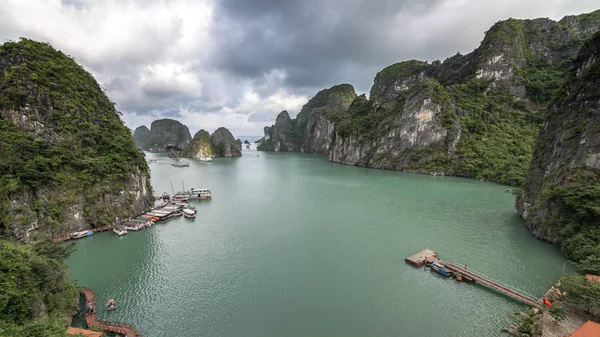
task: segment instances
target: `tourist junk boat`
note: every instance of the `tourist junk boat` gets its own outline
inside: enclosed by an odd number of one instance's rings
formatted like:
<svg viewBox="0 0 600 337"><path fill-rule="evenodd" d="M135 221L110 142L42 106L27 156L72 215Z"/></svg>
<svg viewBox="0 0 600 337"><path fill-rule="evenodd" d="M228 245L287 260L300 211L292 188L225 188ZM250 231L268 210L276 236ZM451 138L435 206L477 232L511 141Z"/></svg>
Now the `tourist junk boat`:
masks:
<svg viewBox="0 0 600 337"><path fill-rule="evenodd" d="M192 188L192 189L188 191L179 192L172 198L179 201L186 198L190 199L203 200L211 199L211 190L207 188Z"/></svg>
<svg viewBox="0 0 600 337"><path fill-rule="evenodd" d="M128 233L127 229L121 228L123 229L120 229L116 227L114 227L113 230L113 232L117 234L118 236L122 236L128 234Z"/></svg>
<svg viewBox="0 0 600 337"><path fill-rule="evenodd" d="M178 158L172 158L171 166L181 167L185 167L189 166L189 162L185 160Z"/></svg>
<svg viewBox="0 0 600 337"><path fill-rule="evenodd" d="M212 162L212 157L208 157L202 156L198 159L201 161L208 162Z"/></svg>
<svg viewBox="0 0 600 337"><path fill-rule="evenodd" d="M196 211L186 208L184 209L183 210L183 216L187 218L195 218Z"/></svg>

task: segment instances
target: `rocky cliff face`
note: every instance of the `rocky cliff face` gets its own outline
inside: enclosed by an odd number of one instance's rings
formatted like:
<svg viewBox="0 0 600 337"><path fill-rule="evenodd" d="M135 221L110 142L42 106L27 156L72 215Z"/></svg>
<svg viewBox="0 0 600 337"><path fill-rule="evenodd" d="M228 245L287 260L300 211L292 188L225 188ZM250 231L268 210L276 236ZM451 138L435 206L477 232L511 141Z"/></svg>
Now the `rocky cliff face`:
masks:
<svg viewBox="0 0 600 337"><path fill-rule="evenodd" d="M208 132L202 129L195 134L194 137L188 146L186 147L182 153L182 156L189 158L194 158L211 157L215 156L215 146L212 141Z"/></svg>
<svg viewBox="0 0 600 337"><path fill-rule="evenodd" d="M558 93L548 112L547 117L538 135L533 156L522 195L518 198L516 206L529 228L536 237L558 243L569 258L581 262L580 266L585 272L600 272L600 97L600 30L581 49L574 63L575 67L568 82Z"/></svg>
<svg viewBox="0 0 600 337"><path fill-rule="evenodd" d="M354 89L350 84L341 84L319 92L302 108L295 119L291 119L287 111L282 111L277 117L276 122L271 128L265 128L265 137L257 149L265 151L297 151L328 155L332 139L335 121L340 119L356 97Z"/></svg>
<svg viewBox="0 0 600 337"><path fill-rule="evenodd" d="M184 125L178 121L170 119L155 120L151 125L151 134L145 149L156 151L181 150L185 149L192 139L191 135L187 126Z"/></svg>
<svg viewBox="0 0 600 337"><path fill-rule="evenodd" d="M145 149L148 142L150 140L151 134L150 130L145 126L144 125L135 129L133 136L134 141L137 147L141 149Z"/></svg>
<svg viewBox="0 0 600 337"><path fill-rule="evenodd" d="M113 103L106 96L94 78L72 59L44 43L23 39L18 42L7 42L0 47L0 153L3 159L0 163L0 234L25 242L63 235L72 231L110 223L116 216L124 218L138 214L149 207L153 201L148 169L144 156L136 147L130 132L122 123Z"/></svg>
<svg viewBox="0 0 600 337"><path fill-rule="evenodd" d="M223 127L219 127L210 137L210 139L214 145L215 155L219 157L236 157L241 156L241 146L235 139L229 130Z"/></svg>
<svg viewBox="0 0 600 337"><path fill-rule="evenodd" d="M299 151L300 147L299 140L299 133L296 129L296 120L291 119L288 112L284 110L277 116L275 124L271 127L265 127L265 135L263 143L258 146L258 150L265 151L285 152L286 151Z"/></svg>
<svg viewBox="0 0 600 337"><path fill-rule="evenodd" d="M265 138L259 149L278 151L302 151L328 154L331 161L361 166L436 174L447 174L497 182L517 186L522 183L530 160L535 137L549 101L565 79L572 60L585 39L589 38L600 25L600 10L592 13L566 17L557 22L547 19L521 20L510 19L497 23L487 31L479 48L466 55L458 54L441 62L404 61L385 68L376 75L369 97L359 96L344 110L344 104L338 106L341 113L315 114L314 123L291 120L287 114L278 116L278 121L270 128L265 128Z"/></svg>

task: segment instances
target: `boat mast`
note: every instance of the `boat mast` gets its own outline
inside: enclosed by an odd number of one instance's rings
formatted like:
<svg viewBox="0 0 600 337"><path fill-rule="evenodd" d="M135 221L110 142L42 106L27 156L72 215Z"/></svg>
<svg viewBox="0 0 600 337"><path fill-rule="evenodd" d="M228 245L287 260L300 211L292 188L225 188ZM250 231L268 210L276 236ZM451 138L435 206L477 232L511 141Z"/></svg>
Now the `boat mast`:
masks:
<svg viewBox="0 0 600 337"><path fill-rule="evenodd" d="M171 182L170 183L172 190L174 196L175 194L174 189Z"/></svg>

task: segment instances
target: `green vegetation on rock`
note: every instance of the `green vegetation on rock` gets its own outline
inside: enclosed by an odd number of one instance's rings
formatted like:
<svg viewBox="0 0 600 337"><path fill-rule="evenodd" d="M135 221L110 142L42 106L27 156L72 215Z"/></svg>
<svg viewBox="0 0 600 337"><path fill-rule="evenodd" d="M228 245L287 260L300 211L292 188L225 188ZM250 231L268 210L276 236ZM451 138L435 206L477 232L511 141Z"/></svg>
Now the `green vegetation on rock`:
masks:
<svg viewBox="0 0 600 337"><path fill-rule="evenodd" d="M211 140L209 132L205 130L201 129L194 136L190 144L186 147L182 153L182 156L190 158L211 157L215 156L216 152L215 150L215 146Z"/></svg>
<svg viewBox="0 0 600 337"><path fill-rule="evenodd" d="M143 154L137 150L129 130L124 126L114 105L91 75L81 67L71 58L47 44L21 38L20 42L7 42L0 46L0 155L3 159L0 164L0 235L18 236L23 240L34 240L64 232L64 227L74 219L65 217L70 207L79 205L83 218L93 224L107 223L116 216L126 216L132 213L132 205L140 199L127 192L124 198L119 196L120 190L135 193L142 188L151 193L147 166ZM30 225L35 222L35 232L27 234L21 231ZM121 198L119 205L109 204L112 198Z"/></svg>
<svg viewBox="0 0 600 337"><path fill-rule="evenodd" d="M518 197L517 208L524 217L527 225L535 234L558 244L568 258L577 263L578 269L585 273L600 274L600 172L598 168L599 124L598 120L600 92L600 34L594 34L593 38L585 43L574 62L575 66L568 76L567 82L556 93L546 115L544 126L538 137L522 194Z"/></svg>
<svg viewBox="0 0 600 337"><path fill-rule="evenodd" d="M453 171L458 175L470 177L481 180L492 181L514 186L521 186L530 161L535 137L541 121L539 113L528 109L510 96L496 92L486 92L485 83L476 80L472 80L464 84L455 85L450 88L450 92L457 106L464 112L460 119L462 130L461 136L453 163Z"/></svg>
<svg viewBox="0 0 600 337"><path fill-rule="evenodd" d="M34 336L51 337L66 336L65 332L67 324L70 320L70 315L77 304L77 290L74 284L66 279L66 266L63 261L71 251L71 246L56 245L49 242L32 245L26 245L13 243L6 240L0 240L0 336L11 337Z"/></svg>
<svg viewBox="0 0 600 337"><path fill-rule="evenodd" d="M563 277L559 280L560 290L566 293L566 301L572 303L581 305L585 307L587 311L600 311L600 282L592 281L588 279L583 275L569 275Z"/></svg>

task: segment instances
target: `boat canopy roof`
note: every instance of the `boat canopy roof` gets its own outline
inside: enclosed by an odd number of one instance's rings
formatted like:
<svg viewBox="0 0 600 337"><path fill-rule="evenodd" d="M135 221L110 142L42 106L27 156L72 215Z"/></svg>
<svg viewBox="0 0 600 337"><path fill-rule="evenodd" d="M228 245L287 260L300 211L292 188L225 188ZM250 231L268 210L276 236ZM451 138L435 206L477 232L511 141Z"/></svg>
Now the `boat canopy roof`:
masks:
<svg viewBox="0 0 600 337"><path fill-rule="evenodd" d="M435 262L435 261L431 264L440 268L445 268L445 267L437 262Z"/></svg>
<svg viewBox="0 0 600 337"><path fill-rule="evenodd" d="M183 209L183 212L192 215L190 214L194 214L196 213L192 210L188 209Z"/></svg>
<svg viewBox="0 0 600 337"><path fill-rule="evenodd" d="M191 191L194 192L210 192L210 189L206 188L192 188Z"/></svg>

